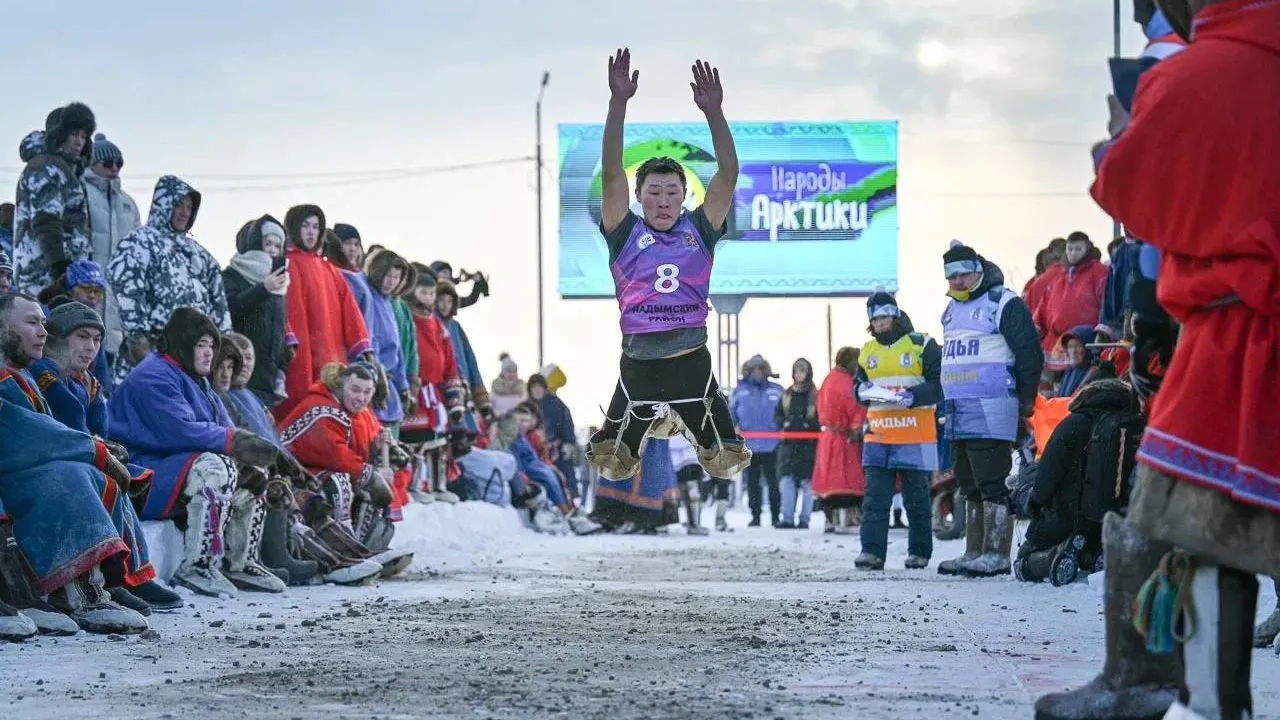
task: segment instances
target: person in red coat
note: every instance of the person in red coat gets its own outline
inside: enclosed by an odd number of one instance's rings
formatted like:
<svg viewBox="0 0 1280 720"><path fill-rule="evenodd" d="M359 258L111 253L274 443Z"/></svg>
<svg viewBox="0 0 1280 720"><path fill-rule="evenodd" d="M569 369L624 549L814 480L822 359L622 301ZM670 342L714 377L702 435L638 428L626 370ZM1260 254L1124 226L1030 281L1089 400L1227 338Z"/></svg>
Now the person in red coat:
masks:
<svg viewBox="0 0 1280 720"><path fill-rule="evenodd" d="M285 382L286 399L271 409L277 421L283 421L303 399L319 378L321 369L333 362L346 363L365 357L372 360L372 343L362 315L349 286L339 270L319 254L326 221L323 211L315 205L300 205L288 209L284 221L288 242L286 257L291 292L287 294L287 321L297 340L296 356L286 369Z"/></svg>
<svg viewBox="0 0 1280 720"><path fill-rule="evenodd" d="M1107 285L1108 267L1100 261L1101 254L1084 232L1075 231L1068 236L1065 249L1065 264L1047 274L1043 286L1043 294L1033 315L1037 326L1042 332L1042 348L1049 353L1056 348L1062 336L1081 325L1095 326L1098 322Z"/></svg>
<svg viewBox="0 0 1280 720"><path fill-rule="evenodd" d="M1148 646L1181 644L1186 689L1165 717L1241 719L1254 716L1249 684L1258 575L1280 576L1280 426L1275 420L1280 387L1280 161L1280 0L1159 0L1160 7L1178 35L1191 41L1186 49L1155 65L1141 77L1131 119L1117 100L1110 98L1112 140L1098 148L1099 168L1092 194L1100 207L1162 253L1156 297L1182 328L1172 362L1151 404L1149 422L1140 448L1138 478L1130 502L1128 523L1145 537L1174 546L1148 582L1169 581L1174 592L1153 592L1155 608L1139 604L1135 624L1145 631ZM1112 573L1113 559L1108 545L1107 572ZM1181 619L1181 633L1168 626ZM1171 622L1155 622L1163 613Z"/></svg>
<svg viewBox="0 0 1280 720"><path fill-rule="evenodd" d="M828 532L860 523L860 512L865 486L862 464L862 440L867 410L855 401L853 393L853 378L860 352L857 348L843 347L836 353L835 366L823 382L818 394L818 415L824 425L818 444L812 486L813 495L819 499L828 517Z"/></svg>
<svg viewBox="0 0 1280 720"><path fill-rule="evenodd" d="M324 368L318 381L282 423L281 444L322 483L323 493L298 488L294 494L307 522L328 545L360 559L370 559L383 565L385 578L403 571L411 562L413 554L387 550L395 527L385 520L385 509L390 503L393 471L382 455L394 442L370 408L377 380L377 369L363 361L345 365L336 362Z"/></svg>
<svg viewBox="0 0 1280 720"><path fill-rule="evenodd" d="M1021 296L1034 317L1038 312L1055 280L1061 277L1065 255L1066 240L1062 238L1055 238L1036 255L1036 275L1025 283Z"/></svg>

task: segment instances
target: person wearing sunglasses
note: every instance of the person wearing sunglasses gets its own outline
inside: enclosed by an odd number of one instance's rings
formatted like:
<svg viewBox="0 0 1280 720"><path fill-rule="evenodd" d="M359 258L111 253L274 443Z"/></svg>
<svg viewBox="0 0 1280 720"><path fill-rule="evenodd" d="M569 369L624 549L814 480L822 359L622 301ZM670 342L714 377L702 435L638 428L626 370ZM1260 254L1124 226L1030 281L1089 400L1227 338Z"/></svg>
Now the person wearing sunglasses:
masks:
<svg viewBox="0 0 1280 720"><path fill-rule="evenodd" d="M92 259L101 268L107 268L121 240L141 226L140 212L134 199L123 189L120 175L124 162L120 148L99 132L94 138L90 164L81 177L86 196L90 218ZM102 346L106 352L109 366L114 366L115 357L124 339L116 298L109 288L104 288L106 292L105 302L101 306L94 305L102 314L106 330Z"/></svg>

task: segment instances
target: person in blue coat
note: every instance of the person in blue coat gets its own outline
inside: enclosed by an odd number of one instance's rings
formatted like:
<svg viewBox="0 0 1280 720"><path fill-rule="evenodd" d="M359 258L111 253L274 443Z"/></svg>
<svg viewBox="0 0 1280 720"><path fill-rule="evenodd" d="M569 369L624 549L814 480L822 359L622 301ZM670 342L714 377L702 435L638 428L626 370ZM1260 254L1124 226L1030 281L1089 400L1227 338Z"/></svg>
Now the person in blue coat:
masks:
<svg viewBox="0 0 1280 720"><path fill-rule="evenodd" d="M734 390L730 404L733 421L740 432L779 432L780 426L774 413L784 394L783 387L770 379L779 377L761 355L755 355L746 362L743 369L743 380ZM767 483L772 524L775 528L780 523L781 499L776 454L780 444L779 438L764 439L747 439L747 448L752 452L752 461L744 472L752 520L749 527L760 527L762 510L762 479Z"/></svg>

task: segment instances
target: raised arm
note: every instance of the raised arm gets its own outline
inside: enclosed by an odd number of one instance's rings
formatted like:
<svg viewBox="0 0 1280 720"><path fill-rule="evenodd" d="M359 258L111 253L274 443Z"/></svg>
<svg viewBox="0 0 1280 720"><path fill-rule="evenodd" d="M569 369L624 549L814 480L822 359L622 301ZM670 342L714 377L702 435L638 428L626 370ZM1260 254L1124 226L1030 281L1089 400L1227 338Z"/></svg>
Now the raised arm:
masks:
<svg viewBox="0 0 1280 720"><path fill-rule="evenodd" d="M718 71L708 63L698 60L692 67L694 79L690 84L696 104L705 115L713 141L713 149L717 162L717 171L707 187L703 205L704 212L713 227L722 228L731 208L739 171L739 163L733 138L722 109L723 91Z"/></svg>
<svg viewBox="0 0 1280 720"><path fill-rule="evenodd" d="M602 141L602 226L606 233L613 231L625 218L630 208L630 195L623 160L623 134L627 102L636 93L639 71L630 71L630 49L622 48L608 60L608 78L611 95Z"/></svg>

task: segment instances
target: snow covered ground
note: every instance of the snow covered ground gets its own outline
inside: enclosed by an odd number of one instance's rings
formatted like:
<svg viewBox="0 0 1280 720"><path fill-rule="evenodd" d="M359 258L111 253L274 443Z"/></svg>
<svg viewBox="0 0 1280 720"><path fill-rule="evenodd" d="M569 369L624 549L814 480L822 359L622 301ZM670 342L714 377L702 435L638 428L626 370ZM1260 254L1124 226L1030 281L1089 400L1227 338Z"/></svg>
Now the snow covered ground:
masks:
<svg viewBox="0 0 1280 720"><path fill-rule="evenodd" d="M857 537L745 527L745 515L730 515L735 532L698 539L675 527L668 537L544 537L525 530L510 510L474 503L412 507L395 544L416 550L413 575L368 588L292 588L283 596L244 596L232 602L193 597L182 612L151 617L159 637L44 639L0 647L0 704L7 718L486 718L1030 718L1035 696L1088 681L1100 667L1103 650L1100 593L1085 582L1064 589L999 580L949 580L929 571L904 571L906 531L892 531L889 569L880 574L854 571ZM1259 718L1280 717L1280 660L1261 650L1255 653L1254 686ZM959 554L961 542L936 544L934 562ZM1261 612L1269 612L1275 601L1264 586Z"/></svg>

